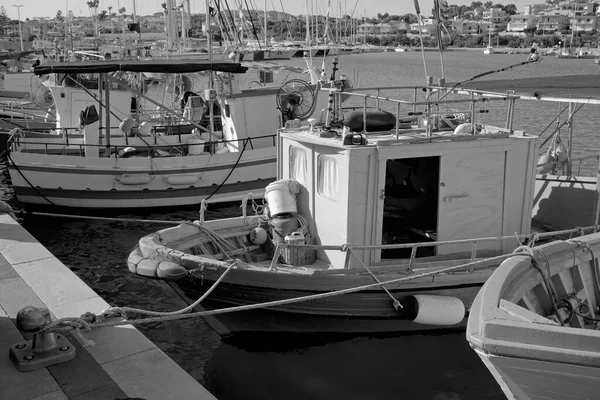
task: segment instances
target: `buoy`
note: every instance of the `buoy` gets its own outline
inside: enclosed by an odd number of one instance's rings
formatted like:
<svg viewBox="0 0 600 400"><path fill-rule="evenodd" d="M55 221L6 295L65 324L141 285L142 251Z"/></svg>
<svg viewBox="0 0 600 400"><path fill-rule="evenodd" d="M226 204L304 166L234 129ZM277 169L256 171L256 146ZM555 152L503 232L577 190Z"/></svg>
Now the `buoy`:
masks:
<svg viewBox="0 0 600 400"><path fill-rule="evenodd" d="M465 307L462 301L457 298L448 296L430 295L412 295L401 299L402 311L406 317L416 323L430 325L437 325L446 326L455 325L461 322L465 317Z"/></svg>
<svg viewBox="0 0 600 400"><path fill-rule="evenodd" d="M188 272L182 265L172 262L167 261L163 261L158 264L156 271L156 274L158 278L166 280L178 280L184 278L188 276Z"/></svg>
<svg viewBox="0 0 600 400"><path fill-rule="evenodd" d="M260 227L256 227L251 231L249 235L249 239L251 243L260 245L265 243L268 237L267 232L264 228Z"/></svg>
<svg viewBox="0 0 600 400"><path fill-rule="evenodd" d="M551 171L552 171L556 161L552 155L547 153L545 153L538 159L536 172L539 174L545 174Z"/></svg>

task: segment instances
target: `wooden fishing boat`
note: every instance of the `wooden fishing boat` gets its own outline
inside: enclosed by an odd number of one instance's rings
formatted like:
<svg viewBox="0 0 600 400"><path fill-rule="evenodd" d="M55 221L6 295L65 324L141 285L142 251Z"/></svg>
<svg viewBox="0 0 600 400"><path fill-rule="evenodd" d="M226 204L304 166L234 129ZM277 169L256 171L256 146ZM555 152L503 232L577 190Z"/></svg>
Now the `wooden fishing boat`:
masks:
<svg viewBox="0 0 600 400"><path fill-rule="evenodd" d="M595 233L572 240L556 241L530 249L503 262L481 289L474 302L468 319L467 332L468 341L495 378L509 399L545 399L552 400L597 398L600 387L598 380L600 372L600 350L599 311L600 285L598 279L598 257L600 253L600 233Z"/></svg>
<svg viewBox="0 0 600 400"><path fill-rule="evenodd" d="M102 61L45 64L34 69L36 75L53 77L45 88L55 106L59 118L57 134L39 135L17 133L11 142L11 150L8 156L11 179L16 197L21 203L84 208L113 208L154 207L197 204L206 197L225 199L251 191L261 194L266 185L275 179L275 130L282 125L282 113L291 118L308 118L326 106L327 98L319 102L314 89L317 85L296 79L273 86L244 90L240 88L237 76L248 69L239 63L171 60L121 60L116 62ZM139 77L143 72L176 78L168 80L171 96L159 102L151 98ZM201 72L208 74L212 79L207 87L195 87L190 75ZM299 93L293 108L288 101L290 93ZM80 126L81 132L73 134L65 127ZM148 106L140 108L143 99Z"/></svg>
<svg viewBox="0 0 600 400"><path fill-rule="evenodd" d="M330 112L321 124L312 119L310 127L281 129L278 133L278 180L266 187L267 212L206 221L201 210L200 219L142 237L127 261L130 271L143 276L166 279L190 303L203 296L194 306L207 311L203 316L220 335L256 331L373 333L460 327L466 323L465 313L479 289L496 267L520 244L515 238L527 239L531 233L531 209L535 172L536 137L512 128L515 96L456 90L440 87L391 88L412 101L390 99L383 88L377 88L377 95L357 91L350 93L330 89ZM506 102L506 126L496 127L476 118L488 103ZM354 96L364 103L363 111L342 111L339 96ZM415 114L420 116L419 124L401 129L398 121ZM397 114L382 111L386 106Z"/></svg>

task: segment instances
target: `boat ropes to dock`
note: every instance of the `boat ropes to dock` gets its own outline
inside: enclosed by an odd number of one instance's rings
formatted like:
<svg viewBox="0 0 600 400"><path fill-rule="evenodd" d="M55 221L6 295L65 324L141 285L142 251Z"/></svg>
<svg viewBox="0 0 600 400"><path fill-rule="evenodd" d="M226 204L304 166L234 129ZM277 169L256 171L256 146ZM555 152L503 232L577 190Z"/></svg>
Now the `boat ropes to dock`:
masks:
<svg viewBox="0 0 600 400"><path fill-rule="evenodd" d="M37 133L14 129L10 139L9 170L16 197L21 203L85 208L153 207L198 204L204 198L227 199L249 191L262 194L265 186L275 180L275 132L287 118L302 120L318 114L327 106L327 97L318 95L321 84L316 73L309 67L311 82L300 79L289 79L282 83L274 83L273 74L282 69L262 62L259 87L243 90L240 76L248 71L248 67L229 61L222 62L169 60L106 60L75 63L50 63L35 67L34 74L48 78L35 92L36 103L56 116L56 129L51 133Z"/></svg>
<svg viewBox="0 0 600 400"><path fill-rule="evenodd" d="M466 313L479 289L498 265L523 243L562 233L578 233L581 229L531 235L531 215L536 172L536 137L513 128L513 116L518 96L437 86L411 87L369 88L347 92L327 89L330 102L325 121L309 120L310 126L280 128L277 138L277 180L267 187L264 211L253 201L254 215L243 216L205 221L203 202L199 219L144 236L128 258L129 270L141 276L166 279L221 336L244 332L331 332L372 333L464 327ZM491 124L490 110L499 111L503 126Z"/></svg>

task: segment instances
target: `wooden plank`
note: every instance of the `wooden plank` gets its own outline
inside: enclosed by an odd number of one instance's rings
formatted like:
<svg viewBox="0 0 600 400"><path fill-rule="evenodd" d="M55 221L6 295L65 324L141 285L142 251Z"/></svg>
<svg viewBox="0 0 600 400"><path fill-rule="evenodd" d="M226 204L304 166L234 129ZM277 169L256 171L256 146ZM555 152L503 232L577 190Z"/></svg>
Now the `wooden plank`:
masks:
<svg viewBox="0 0 600 400"><path fill-rule="evenodd" d="M560 325L552 320L546 318L538 314L520 306L501 298L499 308L504 311L511 316L515 317L516 319L528 322L548 324L555 325Z"/></svg>

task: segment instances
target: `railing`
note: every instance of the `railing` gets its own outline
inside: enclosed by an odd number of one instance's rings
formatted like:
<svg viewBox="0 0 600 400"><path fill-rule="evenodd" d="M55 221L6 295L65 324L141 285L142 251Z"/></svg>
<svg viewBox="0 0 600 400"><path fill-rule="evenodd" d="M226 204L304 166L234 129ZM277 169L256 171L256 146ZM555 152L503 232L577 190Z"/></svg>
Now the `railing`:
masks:
<svg viewBox="0 0 600 400"><path fill-rule="evenodd" d="M109 146L98 144L70 143L66 142L65 143L53 142L55 143L31 141L22 142L18 136L11 136L8 141L11 151L16 151L29 152L25 146L30 145L38 145L44 147L44 154L48 154L49 147L63 147L63 153L66 154L66 145L73 149L78 149L78 156L85 156L85 149L89 147L91 148L95 147L104 149L106 153L109 149L112 156L114 154L115 158L119 158L118 151L132 146L126 139L125 145L113 145ZM205 142L204 145L209 148L211 154L215 154L218 145L225 145L237 143L237 150L248 147L254 150L254 145L253 141L270 138L274 147L276 144L276 134L236 139L220 140ZM187 143L181 143L181 137L178 143L157 143L159 136L148 136L147 138L154 138L154 144L148 142L144 140L146 137L141 137L144 143L143 150L148 152L148 157L153 158L154 150L168 148L174 149L183 155L190 145Z"/></svg>
<svg viewBox="0 0 600 400"><path fill-rule="evenodd" d="M532 247L537 240L566 235L574 236L574 234L581 235L588 233L598 232L600 229L600 225L593 225L591 226L574 228L570 229L539 233L504 236L488 237L444 241L422 242L393 244L371 245L353 245L349 244L337 245L295 244L282 242L278 242L272 259L271 268L274 267L283 249L288 248L308 249L317 250L336 250L348 253L344 264L344 268L349 268L350 254L353 250L364 250L368 251L381 250L411 249L411 253L407 267L407 271L411 272L416 259L416 255L419 248L430 247L437 247L449 245L471 244L470 261L473 262L477 259L478 244L482 243L495 242L509 240L516 240L520 247L526 239ZM250 199L254 205L254 197L252 193L241 197L242 218L247 218L247 204ZM198 223L202 224L206 222L204 214L206 207L209 203L203 200L201 204ZM231 202L236 200L230 198L225 202ZM264 217L257 213L254 217ZM215 200L210 203L218 203L220 200ZM507 254L507 258L515 255L513 254ZM468 272L472 272L471 268Z"/></svg>
<svg viewBox="0 0 600 400"><path fill-rule="evenodd" d="M381 101L388 103L388 108L393 108L398 121L402 117L420 115L425 115L427 119L437 115L449 113L459 113L469 115L471 123L475 126L475 114L489 112L488 108L476 111L474 104L509 100L506 122L506 129L512 130L512 119L514 108L514 101L520 97L512 94L503 94L474 90L459 89L435 86L393 86L387 87L360 88L349 91L342 91L338 89L322 88L321 90L329 93L333 98L334 105L328 114L327 124L337 115L341 115L342 110L362 108L363 112L363 132L366 132L367 116L367 109L381 110ZM469 108L465 110L442 110L440 106L453 105L453 106L462 104L468 104ZM390 98L381 94L385 91L408 91L397 98ZM361 105L347 105L342 108L342 96L345 98L349 97L362 103ZM429 137L432 132L432 124L428 123L425 128ZM418 100L419 91L423 91L427 95L424 100ZM462 98L449 98L449 95L463 95ZM400 126L396 123L396 138L399 134ZM411 97L411 100L402 100L403 96ZM375 94L363 93L374 90ZM420 106L425 109L421 111L417 111ZM400 113L405 110L405 115ZM374 104L369 105L369 101ZM406 111L407 107L411 111Z"/></svg>

